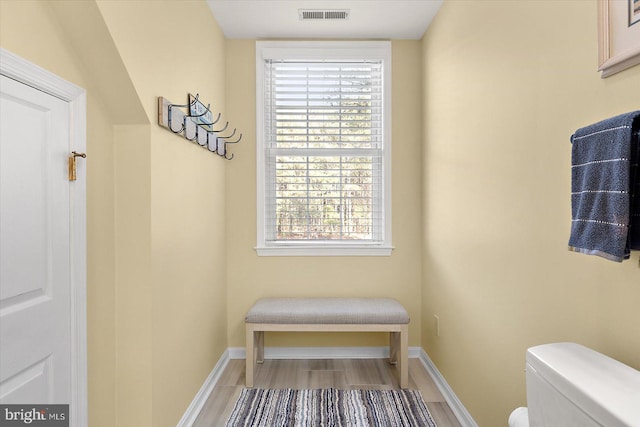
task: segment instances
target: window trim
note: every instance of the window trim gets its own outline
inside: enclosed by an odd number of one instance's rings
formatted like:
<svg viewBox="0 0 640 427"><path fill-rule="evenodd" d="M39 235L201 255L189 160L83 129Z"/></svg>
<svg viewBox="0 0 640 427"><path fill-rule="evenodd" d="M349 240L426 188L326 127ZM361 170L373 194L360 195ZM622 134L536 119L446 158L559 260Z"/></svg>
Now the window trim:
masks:
<svg viewBox="0 0 640 427"><path fill-rule="evenodd" d="M349 41L345 42L337 41L304 42L290 41L256 41L256 171L257 215L257 245L255 249L259 256L391 256L392 248L391 151L391 41ZM383 64L383 191L384 217L383 221L384 241L377 243L369 243L341 241L311 242L306 241L268 242L265 239L266 222L265 165L264 101L265 103L264 61L268 59L290 59L309 60L320 59L335 60L352 58L382 60Z"/></svg>

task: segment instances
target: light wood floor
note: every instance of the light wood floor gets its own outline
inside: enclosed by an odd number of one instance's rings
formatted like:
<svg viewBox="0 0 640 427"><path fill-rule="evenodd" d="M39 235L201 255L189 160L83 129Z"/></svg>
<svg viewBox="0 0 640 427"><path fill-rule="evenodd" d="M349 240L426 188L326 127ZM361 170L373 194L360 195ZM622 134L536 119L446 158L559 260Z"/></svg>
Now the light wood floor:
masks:
<svg viewBox="0 0 640 427"><path fill-rule="evenodd" d="M263 365L258 365L255 374L255 388L284 388L307 389L327 388L350 389L399 389L396 367L389 364L387 359L334 359L312 360L284 360L266 359ZM244 385L245 363L244 359L234 359L229 362L196 421L194 427L224 426ZM460 425L431 378L417 357L409 361L409 388L420 391L438 427L456 427Z"/></svg>

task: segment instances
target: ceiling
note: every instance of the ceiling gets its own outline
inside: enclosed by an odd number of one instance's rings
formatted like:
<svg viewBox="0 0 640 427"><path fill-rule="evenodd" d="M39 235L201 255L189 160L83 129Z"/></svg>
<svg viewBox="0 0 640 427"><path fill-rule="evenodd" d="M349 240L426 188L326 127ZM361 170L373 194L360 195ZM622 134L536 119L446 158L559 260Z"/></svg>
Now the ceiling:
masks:
<svg viewBox="0 0 640 427"><path fill-rule="evenodd" d="M208 5L226 37L232 39L301 39L310 38L333 39L420 39L440 7L443 0L207 0ZM313 20L301 21L298 13L300 9L320 10L350 10L347 20Z"/></svg>

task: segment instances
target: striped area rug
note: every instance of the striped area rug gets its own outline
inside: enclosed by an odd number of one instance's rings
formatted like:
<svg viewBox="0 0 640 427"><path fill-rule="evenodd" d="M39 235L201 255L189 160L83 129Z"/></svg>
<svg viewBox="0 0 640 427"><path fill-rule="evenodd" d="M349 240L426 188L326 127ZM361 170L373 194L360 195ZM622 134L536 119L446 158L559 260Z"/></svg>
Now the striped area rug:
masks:
<svg viewBox="0 0 640 427"><path fill-rule="evenodd" d="M347 390L327 389L305 390L283 389L248 389L244 388L227 423L227 427L278 427L283 426L300 427L304 426L349 427L398 427L403 426L420 427L437 427L419 391L411 390Z"/></svg>

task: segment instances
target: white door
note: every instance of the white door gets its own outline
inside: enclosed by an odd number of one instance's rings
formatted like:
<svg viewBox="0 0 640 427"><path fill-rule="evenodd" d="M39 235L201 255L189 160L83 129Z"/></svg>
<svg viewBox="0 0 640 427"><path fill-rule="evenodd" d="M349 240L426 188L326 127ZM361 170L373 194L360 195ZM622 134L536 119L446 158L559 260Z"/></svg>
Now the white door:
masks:
<svg viewBox="0 0 640 427"><path fill-rule="evenodd" d="M71 399L72 378L71 371L71 322L70 185L67 168L67 159L70 153L70 108L68 102L4 76L0 77L0 404L69 404Z"/></svg>

